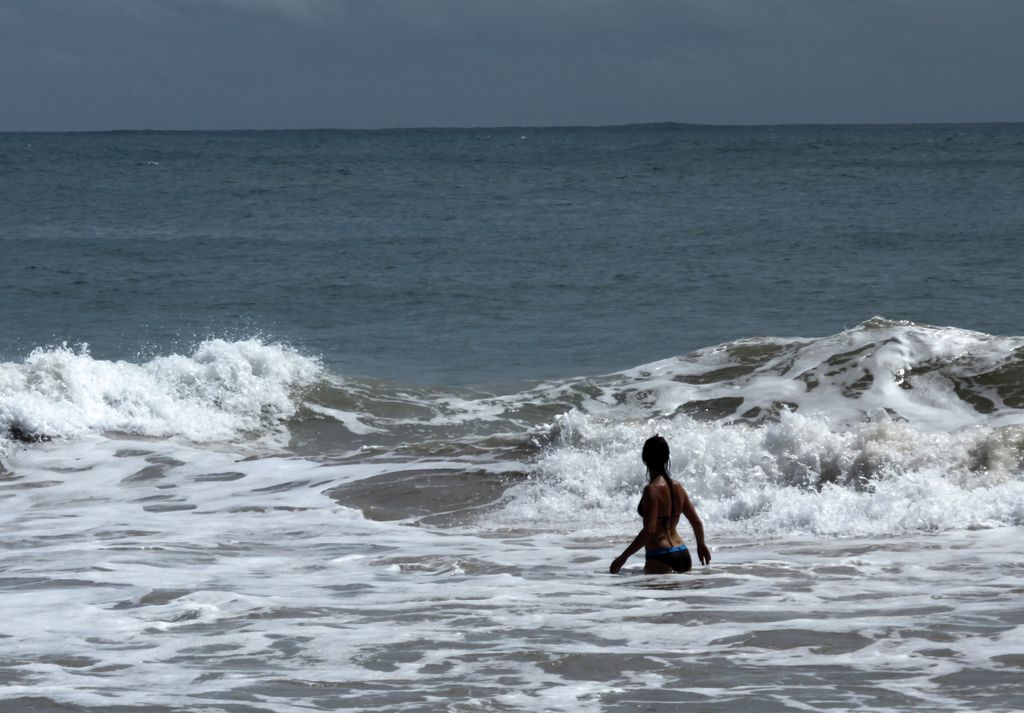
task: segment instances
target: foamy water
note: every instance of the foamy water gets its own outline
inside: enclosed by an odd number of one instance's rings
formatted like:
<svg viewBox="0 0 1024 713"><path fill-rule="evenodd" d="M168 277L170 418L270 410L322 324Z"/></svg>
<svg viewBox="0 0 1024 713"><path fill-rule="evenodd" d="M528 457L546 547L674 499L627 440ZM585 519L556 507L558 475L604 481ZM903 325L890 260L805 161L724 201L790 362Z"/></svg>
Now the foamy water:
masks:
<svg viewBox="0 0 1024 713"><path fill-rule="evenodd" d="M0 367L0 426L50 440L27 443L7 437L0 476L4 621L0 634L0 709L254 711L359 710L634 710L655 705L696 705L708 710L1019 710L1024 703L1019 671L1024 662L1024 564L1017 542L1024 519L1023 416L1016 392L1020 339L878 320L828 338L745 340L608 375L546 383L498 395L340 378L290 348L255 341L202 343L190 352L133 363L100 361L81 351L43 350ZM606 568L640 527L634 509L644 478L638 447L654 431L666 436L673 449L673 474L685 484L706 524L714 561L685 575L643 576L638 556L616 577Z"/></svg>

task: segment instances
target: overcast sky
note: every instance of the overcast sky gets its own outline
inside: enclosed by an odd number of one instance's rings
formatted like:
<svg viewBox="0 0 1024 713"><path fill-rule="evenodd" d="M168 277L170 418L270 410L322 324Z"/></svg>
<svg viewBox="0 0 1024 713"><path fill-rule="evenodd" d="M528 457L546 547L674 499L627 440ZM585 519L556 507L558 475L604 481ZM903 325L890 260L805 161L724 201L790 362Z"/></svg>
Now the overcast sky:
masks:
<svg viewBox="0 0 1024 713"><path fill-rule="evenodd" d="M1024 121L1024 0L35 0L0 0L0 130L186 129L550 125L583 125L670 121L715 124Z"/></svg>

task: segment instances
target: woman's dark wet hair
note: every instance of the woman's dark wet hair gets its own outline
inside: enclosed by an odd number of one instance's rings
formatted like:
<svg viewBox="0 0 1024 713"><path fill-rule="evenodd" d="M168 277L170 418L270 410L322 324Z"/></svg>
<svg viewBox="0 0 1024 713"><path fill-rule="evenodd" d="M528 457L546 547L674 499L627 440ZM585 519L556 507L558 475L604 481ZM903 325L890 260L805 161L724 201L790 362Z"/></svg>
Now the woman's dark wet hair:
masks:
<svg viewBox="0 0 1024 713"><path fill-rule="evenodd" d="M670 449L666 440L657 434L645 441L642 451L642 459L647 467L649 480L653 480L656 476L662 476L668 485L670 502L670 516L676 516L676 500L673 482L669 474Z"/></svg>
<svg viewBox="0 0 1024 713"><path fill-rule="evenodd" d="M661 475L668 476L668 465L670 458L670 450L667 441L661 436L656 434L645 441L642 451L642 459L651 475Z"/></svg>

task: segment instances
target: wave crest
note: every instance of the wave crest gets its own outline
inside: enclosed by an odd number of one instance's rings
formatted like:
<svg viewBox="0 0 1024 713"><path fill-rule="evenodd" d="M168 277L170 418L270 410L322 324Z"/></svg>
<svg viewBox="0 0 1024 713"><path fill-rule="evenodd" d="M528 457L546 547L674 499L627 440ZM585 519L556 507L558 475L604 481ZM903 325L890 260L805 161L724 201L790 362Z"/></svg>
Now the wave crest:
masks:
<svg viewBox="0 0 1024 713"><path fill-rule="evenodd" d="M266 344L256 339L231 342L215 338L200 343L191 354L162 356L141 364L93 359L85 346L75 349L64 347L34 350L22 363L0 363L0 431L35 438L70 438L90 432L114 432L153 437L180 436L196 442L220 442L248 433L262 433L294 414L298 406L297 391L321 378L321 364L281 344Z"/></svg>

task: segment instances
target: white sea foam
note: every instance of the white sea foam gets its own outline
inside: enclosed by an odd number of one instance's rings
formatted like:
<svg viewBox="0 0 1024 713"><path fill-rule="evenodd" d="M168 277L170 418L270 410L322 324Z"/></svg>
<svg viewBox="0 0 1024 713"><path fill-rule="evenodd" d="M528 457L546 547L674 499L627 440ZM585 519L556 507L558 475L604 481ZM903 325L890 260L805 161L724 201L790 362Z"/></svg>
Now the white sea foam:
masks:
<svg viewBox="0 0 1024 713"><path fill-rule="evenodd" d="M738 341L593 380L552 385L539 390L547 398L568 401L573 390L586 396L549 425L529 480L514 487L493 522L505 527L528 521L538 527L582 529L596 533L620 530L636 520L634 507L646 475L638 458L642 441L657 431L668 438L673 452L673 472L686 486L711 530L740 536L779 537L796 535L857 536L1024 524L1024 417L1018 392L1020 337L995 337L958 329L889 322L877 319L832 337L817 339L755 339Z"/></svg>
<svg viewBox="0 0 1024 713"><path fill-rule="evenodd" d="M85 353L54 349L1 369L6 423L29 431L49 424L63 440L10 447L0 472L4 621L0 649L9 683L0 690L0 711L42 698L42 705L244 711L479 709L586 711L686 703L752 711L768 706L865 710L966 709L963 700L1011 711L1021 699L1011 671L1021 647L1019 525L1024 523L1024 425L997 373L1013 352L964 335L973 352L914 357L901 375L881 358L908 333L899 325L868 325L826 347L806 340L738 343L604 377L548 384L517 394L487 396L323 378L316 363L274 344L209 342L192 354L133 364L97 361ZM606 567L637 531L636 501L645 478L638 448L653 431L666 435L673 449L673 473L686 485L705 521L714 563L684 576L640 578L636 558L615 578ZM307 428L312 439L328 418L345 425L346 451L300 459L283 448L254 459L247 431ZM471 515L438 526L428 517L460 507ZM497 487L477 488L482 479L513 483L491 504ZM201 445L219 426L224 443ZM984 692L963 693L973 680L984 682Z"/></svg>
<svg viewBox="0 0 1024 713"><path fill-rule="evenodd" d="M332 487L410 468L459 464L345 460L331 465L292 457L252 458L163 440L114 440L93 434L79 440L20 447L9 458L10 473L0 484L0 523L10 545L3 550L5 622L0 646L11 681L0 690L0 706L20 706L26 697L71 706L291 712L320 708L463 711L507 707L513 710L596 711L654 701L663 706L702 701L745 711L787 698L804 708L825 696L836 708L884 712L919 704L954 711L962 689L944 677L998 676L1022 645L1014 602L1021 575L1014 531L1008 528L858 540L809 538L764 543L730 536L706 510L715 565L680 577L635 578L636 561L618 578L606 574L607 564L632 535L628 526L599 538L588 532L593 511L572 513L555 529L540 515L488 529L491 516L469 528L435 528L408 521L375 521L327 496ZM743 429L696 423L672 432L673 423L608 424L574 413L564 426L564 446L548 450L549 469L594 461L598 453L633 468L632 440L653 425L663 429L673 443L705 444ZM632 520L633 484L626 482L622 504L607 500L614 517ZM542 510L559 504L557 489L539 489L531 495ZM993 684L985 693L1008 701L1013 689ZM759 690L757 706L748 702L751 686ZM779 423L780 430L800 422L795 416ZM518 491L508 508L527 502ZM892 706L893 694L910 703Z"/></svg>
<svg viewBox="0 0 1024 713"><path fill-rule="evenodd" d="M603 392L585 403L587 412L614 418L672 416L690 406L693 413L701 413L700 405L731 398L741 402L734 407L736 416L753 409L775 414L782 406L805 414L825 416L836 426L851 426L882 411L912 422L918 430L944 432L975 425L995 426L1024 422L1024 415L1016 405L1007 405L998 387L1014 387L1024 375L1019 359L1024 338L994 336L951 327L940 327L874 319L836 335L813 339L760 338L740 340L630 369L596 382ZM982 398L988 401L987 409L974 405Z"/></svg>
<svg viewBox="0 0 1024 713"><path fill-rule="evenodd" d="M359 414L326 407L314 404L308 406L309 410L315 413L332 418L342 424L352 433L358 435L367 435L373 433L380 433L383 429L373 427L367 425L360 420Z"/></svg>
<svg viewBox="0 0 1024 713"><path fill-rule="evenodd" d="M315 382L322 372L318 363L284 346L252 340L230 342L216 339L203 342L189 355L165 355L140 364L94 359L85 348L36 349L21 363L0 363L0 433L14 427L27 434L59 438L80 437L91 432L118 432L156 437L179 436L198 442L225 441L246 433L260 433L295 413L299 402L296 391Z"/></svg>
<svg viewBox="0 0 1024 713"><path fill-rule="evenodd" d="M557 420L557 440L546 448L531 470L531 479L512 488L502 509L490 522L514 527L527 521L537 527L581 529L598 533L620 531L636 522L635 506L646 477L639 459L639 444L657 431L671 443L673 473L687 487L710 531L732 535L775 537L809 534L832 536L877 535L939 530L1024 524L1024 480L1021 469L1024 430L1014 425L996 429L977 427L950 433L922 431L907 423L885 418L835 430L826 418L784 412L778 421L755 426L696 421L687 417L614 423L574 411Z"/></svg>

